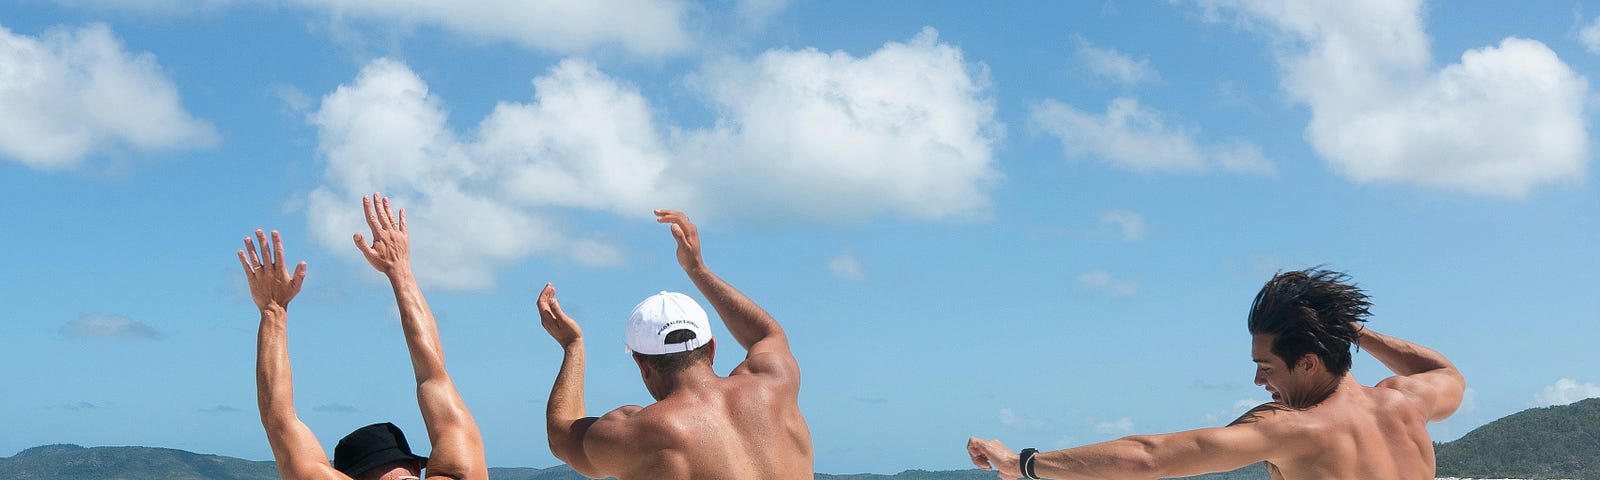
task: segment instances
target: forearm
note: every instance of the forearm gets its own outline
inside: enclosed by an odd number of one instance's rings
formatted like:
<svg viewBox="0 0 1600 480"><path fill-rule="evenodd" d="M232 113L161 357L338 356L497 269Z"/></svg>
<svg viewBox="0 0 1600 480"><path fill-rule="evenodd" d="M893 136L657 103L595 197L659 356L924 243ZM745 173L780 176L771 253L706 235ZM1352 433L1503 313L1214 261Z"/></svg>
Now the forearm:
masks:
<svg viewBox="0 0 1600 480"><path fill-rule="evenodd" d="M448 379L441 343L434 317L413 275L408 268L398 268L388 275L396 301L402 328L416 379L419 386L431 380Z"/></svg>
<svg viewBox="0 0 1600 480"><path fill-rule="evenodd" d="M1398 375L1408 376L1430 371L1456 368L1447 358L1438 352L1423 346L1394 337L1380 334L1364 327L1359 336L1358 345Z"/></svg>
<svg viewBox="0 0 1600 480"><path fill-rule="evenodd" d="M1151 444L1130 437L1076 448L1038 453L1034 459L1034 473L1042 478L1066 480L1071 479L1156 479L1157 475L1154 458L1150 453Z"/></svg>
<svg viewBox="0 0 1600 480"><path fill-rule="evenodd" d="M256 371L256 380L258 407L262 422L271 437L276 427L297 421L293 405L293 395L291 371L287 348L286 311L280 307L262 309L258 337Z"/></svg>
<svg viewBox="0 0 1600 480"><path fill-rule="evenodd" d="M729 331L747 351L756 342L774 335L781 335L783 331L776 321L763 309L742 293L703 266L685 270L695 285L711 304L723 321Z"/></svg>
<svg viewBox="0 0 1600 480"><path fill-rule="evenodd" d="M579 425L587 417L586 412L584 391L585 353L583 341L581 339L563 347L564 355L561 366L551 391L546 410L547 433L549 445L553 454L581 472L589 471L587 458L582 453L583 438Z"/></svg>

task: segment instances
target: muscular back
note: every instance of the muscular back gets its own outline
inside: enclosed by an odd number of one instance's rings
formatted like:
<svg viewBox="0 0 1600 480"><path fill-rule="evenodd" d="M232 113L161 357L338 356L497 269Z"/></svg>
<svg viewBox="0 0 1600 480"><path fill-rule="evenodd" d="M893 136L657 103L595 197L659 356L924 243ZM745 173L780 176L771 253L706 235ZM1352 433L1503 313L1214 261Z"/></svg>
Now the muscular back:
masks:
<svg viewBox="0 0 1600 480"><path fill-rule="evenodd" d="M1376 387L1364 387L1348 376L1338 390L1324 402L1303 411L1277 411L1263 418L1264 428L1278 432L1293 445L1282 458L1273 460L1275 478L1296 479L1334 479L1379 478L1402 480L1429 480L1434 478L1436 457L1425 426L1428 417L1413 397L1385 382Z"/></svg>
<svg viewBox="0 0 1600 480"><path fill-rule="evenodd" d="M737 371L728 377L711 377L698 384L683 386L656 403L646 407L628 406L610 412L595 423L586 442L609 443L622 448L606 448L600 445L586 445L591 452L605 451L618 452L611 464L618 466L620 480L641 479L812 479L813 462L810 435L797 403L798 387L778 378Z"/></svg>

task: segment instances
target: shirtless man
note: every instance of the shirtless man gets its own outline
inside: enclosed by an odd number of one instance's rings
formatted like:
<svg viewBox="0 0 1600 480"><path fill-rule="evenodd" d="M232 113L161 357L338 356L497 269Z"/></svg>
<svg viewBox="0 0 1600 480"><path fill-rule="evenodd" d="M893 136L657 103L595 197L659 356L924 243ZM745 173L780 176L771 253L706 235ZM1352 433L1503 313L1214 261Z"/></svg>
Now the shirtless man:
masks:
<svg viewBox="0 0 1600 480"><path fill-rule="evenodd" d="M1444 356L1428 348L1363 328L1370 304L1367 295L1339 272L1312 269L1279 273L1266 284L1254 300L1249 319L1256 384L1265 387L1273 401L1254 408L1229 426L1158 435L1140 435L1076 448L1047 452L1014 452L996 440L969 439L967 450L975 466L997 470L1000 478L1103 479L1155 479L1227 471L1264 460L1273 479L1369 479L1430 480L1435 478L1435 453L1424 424L1449 417L1461 403L1465 379ZM1396 374L1371 387L1362 386L1349 372L1352 342L1375 357Z"/></svg>
<svg viewBox="0 0 1600 480"><path fill-rule="evenodd" d="M332 465L312 431L298 419L294 409L291 373L287 350L286 307L301 288L307 265L301 261L291 276L288 271L279 234L271 231L271 250L267 248L267 237L260 229L254 233L261 249L247 236L244 249L237 253L261 316L258 338L257 380L259 412L279 471L283 479L417 480L426 466L427 479L486 480L488 475L480 432L446 371L435 322L410 270L408 237L404 209L394 216L388 200L376 194L362 202L374 238L370 246L358 232L353 239L373 267L388 277L398 302L401 320L416 379L418 401L432 447L431 458L413 455L401 431L389 422L359 428L339 441Z"/></svg>
<svg viewBox="0 0 1600 480"><path fill-rule="evenodd" d="M590 478L615 477L622 480L812 479L813 455L809 431L797 403L800 373L786 336L775 320L747 297L712 273L703 262L696 227L680 212L657 209L658 222L668 224L677 244L677 257L680 265L722 318L729 332L748 352L744 361L724 378L711 369L716 348L704 310L685 295L665 292L646 299L630 314L627 341L644 383L657 402L647 407L623 406L597 418L586 416L583 386L585 346L578 323L562 312L552 285L546 284L537 302L543 326L566 352L547 406L547 432L552 453L579 473Z"/></svg>

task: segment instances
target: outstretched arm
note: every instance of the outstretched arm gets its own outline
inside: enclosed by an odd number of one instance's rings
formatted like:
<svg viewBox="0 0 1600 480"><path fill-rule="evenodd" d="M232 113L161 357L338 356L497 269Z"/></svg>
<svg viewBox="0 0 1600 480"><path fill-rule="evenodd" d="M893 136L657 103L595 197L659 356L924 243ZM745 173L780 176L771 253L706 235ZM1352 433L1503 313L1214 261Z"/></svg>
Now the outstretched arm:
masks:
<svg viewBox="0 0 1600 480"><path fill-rule="evenodd" d="M1257 422L1158 435L1140 435L1069 449L1037 453L1033 460L1033 471L1039 478L1064 479L1145 479L1183 477L1231 470L1264 460L1280 442L1273 441L1267 433L1268 428ZM968 452L974 465L987 470L994 470L1001 479L1011 480L1022 477L1019 453L1008 448L997 440L984 440L974 437L969 439Z"/></svg>
<svg viewBox="0 0 1600 480"><path fill-rule="evenodd" d="M1419 402L1431 421L1443 420L1455 412L1461 403L1465 388L1465 379L1448 359L1438 352L1423 346L1394 337L1380 334L1368 328L1361 328L1358 345L1398 375L1378 383L1380 387L1394 388L1405 392Z"/></svg>
<svg viewBox="0 0 1600 480"><path fill-rule="evenodd" d="M433 447L426 470L429 478L474 479L488 479L483 445L479 429L446 370L442 349L434 318L413 275L409 259L409 239L403 208L396 216L388 199L375 193L369 198L362 198L365 217L374 237L369 245L359 232L354 235L355 244L373 267L388 277L396 297L402 325L416 380L418 403Z"/></svg>
<svg viewBox="0 0 1600 480"><path fill-rule="evenodd" d="M261 314L258 335L256 374L258 406L262 423L281 474L286 479L341 479L348 478L331 467L324 451L311 430L299 420L294 409L291 371L287 347L286 306L300 290L306 271L306 263L300 262L291 276L284 262L283 248L278 231L271 232L271 247L269 251L266 234L259 229L254 233L260 244L260 249L250 237L244 238L245 250L238 250L238 257L246 275L252 297Z"/></svg>
<svg viewBox="0 0 1600 480"><path fill-rule="evenodd" d="M748 351L746 366L754 373L773 373L797 379L798 368L783 330L767 312L742 293L712 273L703 261L697 229L682 212L670 210L655 210L658 223L667 223L677 244L677 257L681 267L718 313L732 336Z"/></svg>

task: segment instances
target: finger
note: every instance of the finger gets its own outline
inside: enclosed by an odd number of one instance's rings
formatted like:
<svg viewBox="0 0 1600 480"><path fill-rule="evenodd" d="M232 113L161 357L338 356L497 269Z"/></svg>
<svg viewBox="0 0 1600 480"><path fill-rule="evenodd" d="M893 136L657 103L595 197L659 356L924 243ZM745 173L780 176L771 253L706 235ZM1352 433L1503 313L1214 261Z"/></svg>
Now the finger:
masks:
<svg viewBox="0 0 1600 480"><path fill-rule="evenodd" d="M286 266L282 265L284 256L284 249L279 232L275 230L271 232L272 248L274 259L274 264L279 266L279 270L287 274Z"/></svg>
<svg viewBox="0 0 1600 480"><path fill-rule="evenodd" d="M256 232L256 240L260 249L260 254L261 266L265 267L270 264L277 264L276 259L270 257L270 246L268 243L265 232L259 229Z"/></svg>
<svg viewBox="0 0 1600 480"><path fill-rule="evenodd" d="M245 250L248 254L249 264L250 268L253 270L262 264L253 240L251 237L245 237L244 241L245 245Z"/></svg>
<svg viewBox="0 0 1600 480"><path fill-rule="evenodd" d="M293 291L298 292L302 284L307 272L307 263L304 261L299 262L291 279L290 284Z"/></svg>
<svg viewBox="0 0 1600 480"><path fill-rule="evenodd" d="M369 226L369 229L376 235L379 230L378 222L374 208L373 202L375 197L371 198L364 196L362 198L362 203L366 221Z"/></svg>
<svg viewBox="0 0 1600 480"><path fill-rule="evenodd" d="M354 242L360 252L362 252L364 256L370 257L376 254L370 245L365 241L364 236L360 233L354 233L353 238Z"/></svg>
<svg viewBox="0 0 1600 480"><path fill-rule="evenodd" d="M384 214L387 219L388 225L392 228L398 227L399 222L396 215L396 211L397 209L392 206L391 198L384 197L383 200L383 210Z"/></svg>
<svg viewBox="0 0 1600 480"><path fill-rule="evenodd" d="M398 225L401 231L404 232L406 231L406 212L403 208L399 210Z"/></svg>
<svg viewBox="0 0 1600 480"><path fill-rule="evenodd" d="M246 274L248 275L252 273L252 269L247 260L244 250L238 250L237 252L240 263Z"/></svg>
<svg viewBox="0 0 1600 480"><path fill-rule="evenodd" d="M382 206L378 210L378 222L379 226L384 226L384 230L395 226L394 211L389 211L389 197L378 197L378 194L373 194L373 203L377 203Z"/></svg>
<svg viewBox="0 0 1600 480"><path fill-rule="evenodd" d="M554 295L554 289L552 284L547 282L546 286L541 290L536 303L541 313L545 312L549 310L549 303Z"/></svg>

